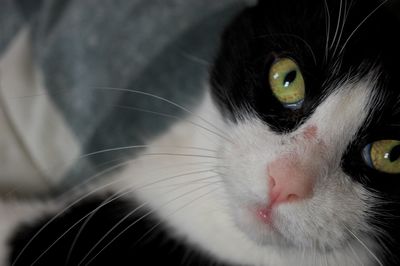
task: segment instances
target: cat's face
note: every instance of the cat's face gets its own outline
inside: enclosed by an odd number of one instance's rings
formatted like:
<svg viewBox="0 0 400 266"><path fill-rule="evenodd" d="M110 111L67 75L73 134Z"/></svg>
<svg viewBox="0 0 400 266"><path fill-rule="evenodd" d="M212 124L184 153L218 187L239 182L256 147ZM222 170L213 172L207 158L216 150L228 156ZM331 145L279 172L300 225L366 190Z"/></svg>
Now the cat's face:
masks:
<svg viewBox="0 0 400 266"><path fill-rule="evenodd" d="M400 191L399 132L399 100L398 65L400 61L399 43L393 35L397 34L399 24L379 1L306 1L272 0L262 2L239 15L224 34L221 49L212 73L212 89L214 97L229 124L229 139L220 146L221 170L231 202L230 210L238 227L257 243L304 248L316 248L322 252L347 247L360 241L379 254L384 251L378 239L387 240L387 233L396 239L398 233L396 229ZM392 250L396 245L388 241L384 246Z"/></svg>

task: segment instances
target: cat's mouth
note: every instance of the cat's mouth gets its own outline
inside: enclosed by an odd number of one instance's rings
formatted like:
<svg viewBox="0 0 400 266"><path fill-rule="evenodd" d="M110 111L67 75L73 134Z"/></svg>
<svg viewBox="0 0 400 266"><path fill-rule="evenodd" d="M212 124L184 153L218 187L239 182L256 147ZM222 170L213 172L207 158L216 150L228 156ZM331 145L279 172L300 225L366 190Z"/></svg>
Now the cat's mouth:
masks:
<svg viewBox="0 0 400 266"><path fill-rule="evenodd" d="M289 204L286 206L280 206L276 208L269 206L260 208L261 204L247 209L248 218L238 219L238 226L254 241L258 244L263 246L272 245L278 245L282 247L298 248L305 249L310 248L324 253L334 249L340 249L345 247L354 239L345 231L346 225L339 225L339 223L332 222L331 227L327 224L318 224L319 222L311 216L294 210L295 207L299 211L299 206L294 207Z"/></svg>
<svg viewBox="0 0 400 266"><path fill-rule="evenodd" d="M299 245L298 241L289 236L286 236L285 233L284 226L281 226L285 223L279 217L279 215L273 207L268 206L266 207L259 207L255 209L254 214L255 218L264 230L269 231L274 235L274 238L281 238L280 244L287 246L302 246L304 245ZM263 243L268 243L268 241L264 240ZM280 220L281 224L278 224Z"/></svg>
<svg viewBox="0 0 400 266"><path fill-rule="evenodd" d="M265 207L262 207L256 208L255 213L258 219L267 226L268 226L273 228L273 208L269 206Z"/></svg>

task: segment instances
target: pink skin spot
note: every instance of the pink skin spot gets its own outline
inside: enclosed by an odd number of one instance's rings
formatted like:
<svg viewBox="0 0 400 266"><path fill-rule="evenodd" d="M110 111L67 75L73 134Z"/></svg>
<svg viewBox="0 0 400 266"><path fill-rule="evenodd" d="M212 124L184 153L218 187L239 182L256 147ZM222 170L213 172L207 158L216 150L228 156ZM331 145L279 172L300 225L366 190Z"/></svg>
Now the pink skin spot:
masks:
<svg viewBox="0 0 400 266"><path fill-rule="evenodd" d="M312 126L307 126L304 131L303 134L303 135L305 139L310 140L315 139L317 136L318 130L317 126L311 125Z"/></svg>
<svg viewBox="0 0 400 266"><path fill-rule="evenodd" d="M293 154L293 155L279 158L268 165L267 172L269 180L270 196L270 204L273 205L284 203L288 203L304 199L311 197L313 189L315 173L312 171L311 166L303 165L298 155Z"/></svg>
<svg viewBox="0 0 400 266"><path fill-rule="evenodd" d="M272 226L273 222L272 215L272 209L269 205L268 207L262 208L257 209L257 215L262 222L267 225Z"/></svg>
<svg viewBox="0 0 400 266"><path fill-rule="evenodd" d="M267 176L269 184L269 201L267 206L258 208L256 210L257 217L264 223L270 226L273 226L273 211L279 204L289 204L310 198L313 194L314 185L317 174L311 165L301 156L295 152L287 154L269 163L267 167ZM312 125L306 127L302 133L298 136L307 140L313 140L317 138L318 129L317 126ZM308 143L305 145L313 145L313 148L319 150L323 149L325 145L322 141L315 143Z"/></svg>
<svg viewBox="0 0 400 266"><path fill-rule="evenodd" d="M299 156L295 154L291 154L282 157L270 163L267 168L267 173L269 185L269 197L270 199L267 206L259 208L256 211L259 218L262 222L270 226L273 226L273 211L279 204L287 204L303 200L312 197L315 178L315 173L310 168L302 164Z"/></svg>

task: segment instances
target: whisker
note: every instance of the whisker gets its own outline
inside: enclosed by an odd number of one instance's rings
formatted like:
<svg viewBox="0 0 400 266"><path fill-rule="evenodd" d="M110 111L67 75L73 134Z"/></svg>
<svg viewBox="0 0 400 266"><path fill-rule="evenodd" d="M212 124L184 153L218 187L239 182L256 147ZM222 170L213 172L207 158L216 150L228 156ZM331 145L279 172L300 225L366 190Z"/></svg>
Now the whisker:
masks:
<svg viewBox="0 0 400 266"><path fill-rule="evenodd" d="M219 128L215 125L210 122L199 115L194 113L194 112L183 106L177 103L163 97L150 93L142 91L137 90L120 88L106 87L94 87L91 89L100 90L111 90L123 92L127 92L141 95L150 97L167 103L178 108L179 109L189 114L190 114L199 119L208 125L212 127L218 131L222 133L224 133L224 131Z"/></svg>
<svg viewBox="0 0 400 266"><path fill-rule="evenodd" d="M340 44L344 30L347 18L348 13L347 6L348 3L347 0L344 0L344 11L342 23L340 33L333 52L333 55L335 55L338 48Z"/></svg>
<svg viewBox="0 0 400 266"><path fill-rule="evenodd" d="M108 173L114 171L114 170L129 164L138 159L136 157L135 159L131 159L112 166L105 169L88 178L79 184L73 187L67 191L58 196L59 200L61 198L68 197L69 194L74 193L72 192L79 189L77 188L81 188L86 185L87 185L95 179L96 179L99 177L103 176Z"/></svg>
<svg viewBox="0 0 400 266"><path fill-rule="evenodd" d="M82 264L96 248L97 247L101 244L106 237L110 234L121 224L131 216L138 210L134 209L123 217L123 218L104 234L92 247L88 252L82 259L78 264L78 266L82 265ZM100 250L100 252L95 255L86 265L90 264L90 262L94 260L102 251L112 243L121 235L125 232L131 227L138 222L151 214L155 212L155 210L151 210L144 215L142 216L129 226L122 231L117 236L107 243L107 245ZM192 193L201 189L209 186L211 184L208 184L191 190L169 200L160 206L160 208L165 206L174 201Z"/></svg>
<svg viewBox="0 0 400 266"><path fill-rule="evenodd" d="M65 264L68 265L68 263L71 257L72 253L73 250L80 236L84 229L91 219L97 212L99 210L103 207L129 193L131 193L137 189L130 189L126 192L122 193L124 189L123 189L119 191L114 193L106 199L100 205L83 217L73 225L71 227L68 231L72 229L85 219L86 219L80 228L73 241L69 250ZM187 185L189 185L197 183L202 181L211 179L216 177L220 177L218 175L215 175L206 177L202 178L199 178L176 184L173 185L181 185L181 187L176 188L179 189ZM69 232L65 232L62 236L59 237L60 239ZM165 193L169 193L174 191L177 189L172 190ZM139 208L144 207L143 205Z"/></svg>
<svg viewBox="0 0 400 266"><path fill-rule="evenodd" d="M303 38L295 34L287 33L279 33L275 34L265 34L260 36L260 38L269 37L280 36L285 37L292 37L297 39L303 42L306 46L313 58L315 65L317 65L317 60L314 52L311 45Z"/></svg>
<svg viewBox="0 0 400 266"><path fill-rule="evenodd" d="M192 115L218 131L222 133L226 133L225 132L209 121L197 114L185 107L173 101L163 97L147 92L136 90L131 89L119 88L100 86L96 86L94 87L89 87L90 89L95 90L107 90L112 91L125 92L137 94L153 98L158 100L169 104L187 113ZM36 97L41 96L48 95L48 93L37 93L39 94L26 95L24 96L10 97L16 99L20 99ZM67 93L70 91L66 91L63 93Z"/></svg>
<svg viewBox="0 0 400 266"><path fill-rule="evenodd" d="M67 196L73 193L73 192L78 190L92 182L94 182L94 179L98 178L106 174L126 165L130 164L135 161L143 158L140 157L132 159L124 160L122 162L105 169L86 179L82 182L76 185L69 189L65 192L58 196L58 198L69 197ZM186 163L182 164L182 163L178 164L170 165L159 168L157 170L167 169L171 167L186 166L194 165L194 166L206 164L210 164L212 165L216 162L212 161L203 161L201 162L196 162Z"/></svg>
<svg viewBox="0 0 400 266"><path fill-rule="evenodd" d="M162 152L158 153L144 153L140 155L143 156L169 156L186 157L191 157L208 158L217 159L221 159L223 158L219 157L208 155L190 154L182 153L175 153Z"/></svg>
<svg viewBox="0 0 400 266"><path fill-rule="evenodd" d="M125 178L120 178L96 188L83 195L71 203L67 205L64 209L60 211L42 226L31 238L24 246L20 251L12 264L12 266L16 263L25 251L30 245L39 235L41 233L52 223L58 218L71 208L83 200L96 193L110 186L120 182L124 181ZM194 174L209 172L211 170L201 170L203 171L198 171L187 173L171 176L154 181L143 185L136 189L141 189L158 183L187 175ZM122 189L123 192L126 188Z"/></svg>
<svg viewBox="0 0 400 266"><path fill-rule="evenodd" d="M155 115L173 119L186 122L187 123L191 124L211 133L222 138L223 139L229 142L233 142L225 136L206 127L191 120L177 116L160 112L149 110L147 109L134 107L121 105L111 105L114 107L124 109L132 110ZM221 133L225 133L221 130L220 131Z"/></svg>
<svg viewBox="0 0 400 266"><path fill-rule="evenodd" d="M92 212L90 212L81 218L71 226L62 234L47 248L31 263L31 266L32 266L38 262L52 247L56 244L66 235L74 228L85 219L90 216L91 213L92 215ZM135 209L139 209L146 205L146 203L144 203ZM98 207L93 211L96 211L100 208ZM110 200L107 204L111 202ZM105 205L101 205L99 206L103 206Z"/></svg>
<svg viewBox="0 0 400 266"><path fill-rule="evenodd" d="M39 234L43 232L44 229L53 222L59 217L63 214L69 209L84 199L97 192L107 187L107 186L111 186L114 182L115 184L117 180L114 180L114 181L99 187L95 189L80 197L76 200L63 209L63 210L58 213L41 227L31 238L24 246L18 254L12 264L12 266L14 266L16 262L18 262L19 259L32 242L37 238Z"/></svg>
<svg viewBox="0 0 400 266"><path fill-rule="evenodd" d="M214 176L209 176L205 177L182 182L165 185L159 185L152 187L157 189L164 188L172 187L183 186L193 184L210 184L210 182L203 182L206 181L216 178L220 178L220 176L218 175L212 175ZM213 181L211 182L216 182L214 181ZM211 170L210 172L212 172Z"/></svg>
<svg viewBox="0 0 400 266"><path fill-rule="evenodd" d="M350 250L353 254L355 258L359 264L360 265L364 265L359 256L355 251L350 242L348 245L348 246Z"/></svg>
<svg viewBox="0 0 400 266"><path fill-rule="evenodd" d="M328 0L324 0L326 13L326 38L325 57L325 61L327 61L329 56L329 49L330 31L330 26L331 20L329 7L327 1Z"/></svg>
<svg viewBox="0 0 400 266"><path fill-rule="evenodd" d="M198 57L188 53L184 51L179 52L185 57L190 60L194 62L199 63L201 65L208 67L210 67L212 64L204 59Z"/></svg>
<svg viewBox="0 0 400 266"><path fill-rule="evenodd" d="M62 238L80 223L83 222L82 226L79 229L72 243L68 252L66 260L65 265L68 265L69 262L73 253L74 248L81 234L85 228L86 226L94 215L103 207L124 195L125 193L122 194L117 197L116 198L117 193L114 193L113 195L109 197L101 204L93 210L88 213L81 218L76 222L67 230L54 241L44 252L44 253L35 260L35 262L39 260L41 256L42 256L56 244ZM147 203L142 203L142 204L135 208L135 210L139 210L147 205ZM127 192L130 193L130 191Z"/></svg>
<svg viewBox="0 0 400 266"><path fill-rule="evenodd" d="M344 224L345 229L362 245L366 250L374 259L380 266L383 266L383 264L379 259L368 247L362 240L345 225Z"/></svg>
<svg viewBox="0 0 400 266"><path fill-rule="evenodd" d="M151 233L159 226L164 223L160 221L161 222L158 222L147 231L146 232L146 233L142 235L143 236L139 238L134 244L135 246L145 238ZM176 211L172 213L167 216L167 218L172 216ZM189 202L189 204L185 204L185 206L190 204L191 203L193 202ZM197 200L200 198L195 198L195 200ZM215 181L217 182L214 182L214 184L219 182ZM218 189L217 187L215 190ZM180 209L183 208L182 206Z"/></svg>
<svg viewBox="0 0 400 266"><path fill-rule="evenodd" d="M333 39L330 46L330 49L332 49L332 48L335 43L341 21L342 11L343 0L340 0L340 4L339 8L338 19L335 32Z"/></svg>
<svg viewBox="0 0 400 266"><path fill-rule="evenodd" d="M204 151L212 152L216 152L216 150L209 149L205 148L189 146L164 146L144 145L132 145L130 146L124 146L106 149L96 151L84 154L79 157L80 159L88 157L105 153L110 152L126 150L134 149L147 148L171 148L186 149L190 149Z"/></svg>
<svg viewBox="0 0 400 266"><path fill-rule="evenodd" d="M338 54L342 54L349 41L357 31L368 19L369 18L379 9L385 4L389 1L387 0L385 0L380 4L367 16L363 19L360 23L352 32L346 40L343 45L341 49Z"/></svg>
<svg viewBox="0 0 400 266"><path fill-rule="evenodd" d="M155 210L152 210L143 215L132 223L122 231L110 241L97 253L85 264L86 266L90 264L95 258L118 238L124 233L137 223L148 216L155 212ZM210 194L218 189L220 187L217 187L208 192L201 195L190 201L179 208L172 213L171 215L176 213L178 211L198 200L203 197ZM206 184L208 185L202 186L200 187L185 193L167 202L160 207L162 207L169 203L182 197L206 187L207 187L211 184ZM79 266L81 265L88 256L94 249L96 246L96 244L82 260L78 265Z"/></svg>
<svg viewBox="0 0 400 266"><path fill-rule="evenodd" d="M142 159L142 157L149 156L167 156L188 157L196 157L203 158L220 159L222 159L218 157L205 155L190 154L178 153L145 153L141 154L140 158L136 158L131 160L126 161L108 168L86 180L78 186L81 186L85 184L88 184L93 181L93 179L100 177L98 176L102 176L105 174L121 167L125 165L127 165L139 159ZM63 197L69 193L64 193L60 196Z"/></svg>
<svg viewBox="0 0 400 266"><path fill-rule="evenodd" d="M380 235L379 234L376 238L379 243L381 248L382 248L382 251L383 255L391 256L391 252L389 248L383 240L382 240ZM387 235L389 234L383 234L381 235L385 235L385 239L387 239ZM397 263L398 265L398 260Z"/></svg>
<svg viewBox="0 0 400 266"><path fill-rule="evenodd" d="M85 219L89 219L94 216L94 215L99 209L112 202L128 194L138 190L139 188L129 188L129 189L124 188L110 196L101 204L92 211L88 213L81 218L71 226L62 234L50 245L49 244L48 248L43 251L40 256L36 258L34 262L30 265L34 265L42 257L57 243L74 228L79 224ZM144 203L136 209L144 207L148 203ZM190 181L188 182L189 186L192 182ZM176 190L177 189L173 189L171 192ZM154 182L158 184L159 181ZM84 224L87 225L86 221ZM208 172L206 171L201 171L204 172ZM162 180L160 181L164 181L166 180ZM143 187L140 188L141 190ZM124 192L122 191L127 190Z"/></svg>
<svg viewBox="0 0 400 266"><path fill-rule="evenodd" d="M163 97L153 94L147 92L129 89L120 88L104 87L92 87L89 89L96 90L107 90L133 93L141 95L150 97L165 102L178 108L190 114L199 119L219 132L218 133L204 126L194 122L187 119L183 119L180 117L172 115L145 109L126 106L120 105L112 105L115 107L129 109L144 112L155 114L161 116L182 120L190 123L197 126L226 140L226 141L233 142L225 136L224 137L225 131L221 129L215 125L204 118L185 107ZM46 95L46 92L41 94L36 94L27 96L13 97L16 98L26 98Z"/></svg>

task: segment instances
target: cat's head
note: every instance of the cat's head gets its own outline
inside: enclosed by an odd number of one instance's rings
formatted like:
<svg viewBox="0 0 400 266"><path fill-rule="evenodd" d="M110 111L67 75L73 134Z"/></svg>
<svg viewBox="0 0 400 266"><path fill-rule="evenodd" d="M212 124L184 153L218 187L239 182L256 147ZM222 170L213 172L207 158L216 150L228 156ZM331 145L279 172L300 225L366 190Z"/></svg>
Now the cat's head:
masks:
<svg viewBox="0 0 400 266"><path fill-rule="evenodd" d="M387 234L397 237L396 225L400 199L400 84L399 80L400 44L396 36L400 25L383 1L299 0L265 0L241 13L226 30L222 39L222 45L211 75L213 98L227 118L229 140L225 141L220 148L222 175L230 198L231 212L237 225L252 239L262 245L277 244L283 247L315 248L321 252L346 248L361 241L373 251L382 254L384 250L378 239L388 240ZM384 245L390 249L397 245L387 241Z"/></svg>

